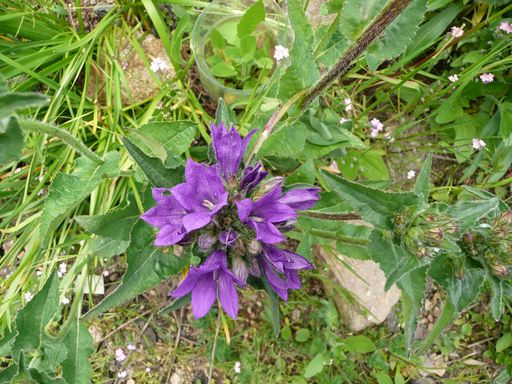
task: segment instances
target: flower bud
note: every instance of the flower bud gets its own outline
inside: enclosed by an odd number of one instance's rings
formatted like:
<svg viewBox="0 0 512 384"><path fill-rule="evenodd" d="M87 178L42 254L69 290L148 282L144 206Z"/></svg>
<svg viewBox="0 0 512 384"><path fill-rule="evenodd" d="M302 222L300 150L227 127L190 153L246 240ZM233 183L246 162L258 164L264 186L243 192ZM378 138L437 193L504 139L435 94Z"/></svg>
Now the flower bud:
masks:
<svg viewBox="0 0 512 384"><path fill-rule="evenodd" d="M260 253L261 251L261 244L255 239L253 239L249 244L247 248L248 252L254 255Z"/></svg>
<svg viewBox="0 0 512 384"><path fill-rule="evenodd" d="M198 245L201 251L207 251L214 245L216 241L215 237L208 233L204 233L199 236L198 241Z"/></svg>
<svg viewBox="0 0 512 384"><path fill-rule="evenodd" d="M496 276L500 277L504 277L507 275L508 271L507 267L504 265L499 264L495 264L491 266L491 268Z"/></svg>
<svg viewBox="0 0 512 384"><path fill-rule="evenodd" d="M227 246L234 246L235 242L238 237L237 233L234 230L230 229L227 231L221 232L219 236L219 241L223 244Z"/></svg>
<svg viewBox="0 0 512 384"><path fill-rule="evenodd" d="M232 271L234 275L241 285L245 285L248 275L248 269L245 263L240 257L236 256L232 259Z"/></svg>
<svg viewBox="0 0 512 384"><path fill-rule="evenodd" d="M259 189L256 192L254 196L254 200L257 200L271 190L277 185L283 182L285 177L281 177L277 176L278 177L273 177L263 183Z"/></svg>

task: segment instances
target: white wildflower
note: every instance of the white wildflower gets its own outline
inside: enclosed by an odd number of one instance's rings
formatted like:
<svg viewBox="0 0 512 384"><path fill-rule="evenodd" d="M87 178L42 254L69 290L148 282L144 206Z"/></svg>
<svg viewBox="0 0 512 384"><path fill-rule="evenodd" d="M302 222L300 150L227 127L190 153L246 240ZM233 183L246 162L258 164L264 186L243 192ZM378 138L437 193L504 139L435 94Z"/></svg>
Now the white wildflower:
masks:
<svg viewBox="0 0 512 384"><path fill-rule="evenodd" d="M61 302L64 306L65 305L69 304L70 302L69 298L65 297L61 300Z"/></svg>
<svg viewBox="0 0 512 384"><path fill-rule="evenodd" d="M452 37L457 38L459 38L463 36L464 32L463 27L459 27L453 26L450 33L451 33Z"/></svg>
<svg viewBox="0 0 512 384"><path fill-rule="evenodd" d="M276 45L274 49L274 56L275 60L279 62L281 60L289 57L289 52L288 48L285 47L280 45Z"/></svg>
<svg viewBox="0 0 512 384"><path fill-rule="evenodd" d="M65 275L67 271L67 266L64 262L59 265L59 269L57 273L59 278L61 278Z"/></svg>
<svg viewBox="0 0 512 384"><path fill-rule="evenodd" d="M104 272L103 270L103 275L104 277L108 277L110 275L110 271L109 270L105 270Z"/></svg>
<svg viewBox="0 0 512 384"><path fill-rule="evenodd" d="M26 302L30 302L32 300L33 296L34 295L30 292L26 292L24 295L24 298Z"/></svg>
<svg viewBox="0 0 512 384"><path fill-rule="evenodd" d="M146 373L150 373L151 372L151 368L150 367L146 367L145 370Z"/></svg>
<svg viewBox="0 0 512 384"><path fill-rule="evenodd" d="M349 112L352 111L353 107L352 104L352 100L349 98L345 98L344 100L345 108L345 112Z"/></svg>
<svg viewBox="0 0 512 384"><path fill-rule="evenodd" d="M491 73L485 73L479 76L481 80L484 84L490 83L494 81L494 75Z"/></svg>
<svg viewBox="0 0 512 384"><path fill-rule="evenodd" d="M511 34L512 32L512 23L511 23L504 21L500 23L499 29L501 30L507 33L507 34Z"/></svg>
<svg viewBox="0 0 512 384"><path fill-rule="evenodd" d="M155 74L156 73L160 71L163 72L167 71L169 67L166 61L161 58L157 57L153 59L150 66L151 72L152 70Z"/></svg>
<svg viewBox="0 0 512 384"><path fill-rule="evenodd" d="M124 369L123 371L120 371L117 375L118 378L125 378L127 377L127 373Z"/></svg>
<svg viewBox="0 0 512 384"><path fill-rule="evenodd" d="M416 172L413 170L409 170L407 173L407 179L411 180L412 179L416 176Z"/></svg>
<svg viewBox="0 0 512 384"><path fill-rule="evenodd" d="M136 350L136 347L132 344L128 344L127 347L127 349L131 351Z"/></svg>
<svg viewBox="0 0 512 384"><path fill-rule="evenodd" d="M459 78L457 74L452 74L454 75L450 75L448 78L449 81L453 83L459 80Z"/></svg>
<svg viewBox="0 0 512 384"><path fill-rule="evenodd" d="M115 351L115 357L118 362L121 362L125 360L126 358L126 356L124 352L121 348L117 348Z"/></svg>
<svg viewBox="0 0 512 384"><path fill-rule="evenodd" d="M234 366L234 369L235 373L239 374L241 371L241 363L238 361L237 361Z"/></svg>
<svg viewBox="0 0 512 384"><path fill-rule="evenodd" d="M485 148L486 147L486 143L483 140L474 138L473 140L472 138L472 145L473 149L477 150L481 150Z"/></svg>
<svg viewBox="0 0 512 384"><path fill-rule="evenodd" d="M341 119L340 117L339 123L342 124L343 124L349 120L343 117Z"/></svg>

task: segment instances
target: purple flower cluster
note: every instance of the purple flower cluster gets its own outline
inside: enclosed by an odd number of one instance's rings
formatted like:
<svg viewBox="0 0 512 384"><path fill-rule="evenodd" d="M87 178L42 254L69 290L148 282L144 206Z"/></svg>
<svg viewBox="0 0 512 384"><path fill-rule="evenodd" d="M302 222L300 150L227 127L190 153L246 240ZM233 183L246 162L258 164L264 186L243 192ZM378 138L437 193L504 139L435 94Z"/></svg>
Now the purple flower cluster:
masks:
<svg viewBox="0 0 512 384"><path fill-rule="evenodd" d="M233 126L229 131L222 122L219 126L211 125L213 150L218 163L209 166L188 160L185 171L185 182L170 188L153 188L153 197L157 205L142 215L142 220L159 229L155 242L155 246L170 246L176 244L195 244L202 255L209 255L198 267L191 266L186 277L171 295L176 298L191 295L192 309L196 318L201 318L210 310L217 297L225 312L235 320L238 312L238 299L236 287L244 287L249 276L266 279L276 294L284 300L288 299L288 289L299 289L301 285L297 270L312 269L313 265L302 256L276 246L285 240L282 232L290 229L296 223L297 211L311 208L319 198L317 188L293 189L283 192L281 178L264 181L268 174L260 163L240 169L249 141L255 130L242 138Z"/></svg>

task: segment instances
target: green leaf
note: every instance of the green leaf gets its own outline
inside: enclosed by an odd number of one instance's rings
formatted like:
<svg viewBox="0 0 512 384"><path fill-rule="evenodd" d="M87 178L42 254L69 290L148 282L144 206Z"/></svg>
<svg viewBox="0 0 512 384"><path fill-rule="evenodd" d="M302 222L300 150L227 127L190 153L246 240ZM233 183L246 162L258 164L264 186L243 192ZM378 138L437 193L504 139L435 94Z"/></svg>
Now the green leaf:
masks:
<svg viewBox="0 0 512 384"><path fill-rule="evenodd" d="M223 98L219 98L218 101L215 118L215 125L218 126L223 122L228 129L231 124L232 120L230 116L230 114Z"/></svg>
<svg viewBox="0 0 512 384"><path fill-rule="evenodd" d="M290 174L285 181L285 185L290 185L294 184L299 183L313 184L315 179L315 169L313 160L309 160L304 163Z"/></svg>
<svg viewBox="0 0 512 384"><path fill-rule="evenodd" d="M155 187L165 187L170 188L181 182L183 180L184 172L184 167L179 167L172 169L166 168L160 159L154 158L147 155L127 138L125 136L122 140L128 151L133 158L140 167L150 182Z"/></svg>
<svg viewBox="0 0 512 384"><path fill-rule="evenodd" d="M379 65L385 60L391 59L403 52L413 39L422 21L427 10L427 0L414 0L384 31L381 37L369 46L366 53L367 62L370 70L376 70ZM352 4L355 2L351 1L348 3Z"/></svg>
<svg viewBox="0 0 512 384"><path fill-rule="evenodd" d="M89 318L121 304L133 298L147 290L155 286L172 275L176 274L182 270L188 261L185 257L178 257L168 252L168 250L153 246L154 236L152 228L141 220L133 227L131 244L126 252L128 268L119 287L97 305L88 312L85 316Z"/></svg>
<svg viewBox="0 0 512 384"><path fill-rule="evenodd" d="M8 367L0 371L0 384L4 384L11 383L11 380L15 377L18 372L18 368L17 364L13 364Z"/></svg>
<svg viewBox="0 0 512 384"><path fill-rule="evenodd" d="M268 306L270 311L270 315L273 329L275 337L279 337L281 326L280 322L279 301L277 295L270 285L270 284L264 272L260 269L260 274L262 278L263 285L267 293L268 297Z"/></svg>
<svg viewBox="0 0 512 384"><path fill-rule="evenodd" d="M369 353L375 351L377 348L373 341L368 337L364 335L357 335L355 336L351 336L345 339L344 342L347 346L346 348L349 352L360 353Z"/></svg>
<svg viewBox="0 0 512 384"><path fill-rule="evenodd" d="M63 220L69 216L74 209L86 199L89 195L100 183L106 177L113 177L119 175L119 154L115 152L110 152L105 157L105 161L101 164L97 164L86 158L79 158L76 163L76 168L71 175L61 173L57 174L51 186L42 211L40 230L40 234L43 248L46 248L51 236Z"/></svg>
<svg viewBox="0 0 512 384"><path fill-rule="evenodd" d="M490 277L488 280L490 284L491 288L491 296L490 301L491 313L495 321L499 321L503 315L505 306L504 287L504 282L494 277Z"/></svg>
<svg viewBox="0 0 512 384"><path fill-rule="evenodd" d="M239 23L238 21L230 21L217 26L217 30L222 36L230 45L235 46L239 45L239 40L237 36L237 27Z"/></svg>
<svg viewBox="0 0 512 384"><path fill-rule="evenodd" d="M272 156L293 158L301 152L302 152L306 138L306 128L304 124L300 122L296 122L294 125L286 125L280 128L280 129L269 136L258 153L258 157Z"/></svg>
<svg viewBox="0 0 512 384"><path fill-rule="evenodd" d="M307 366L304 373L304 377L306 378L310 378L316 375L322 371L325 365L327 358L326 354L322 352L323 353L318 353L310 362Z"/></svg>
<svg viewBox="0 0 512 384"><path fill-rule="evenodd" d="M361 184L349 181L324 171L322 171L325 181L339 197L349 202L363 217L366 220L377 227L384 229L393 229L393 217L400 212L406 207L410 207L418 204L418 197L413 193L389 193L365 186Z"/></svg>
<svg viewBox="0 0 512 384"><path fill-rule="evenodd" d="M12 328L5 333L3 338L0 341L0 357L5 356L11 352L12 345L18 333L16 329L15 328L15 324L12 324Z"/></svg>
<svg viewBox="0 0 512 384"><path fill-rule="evenodd" d="M16 118L14 117L9 117L5 125L5 129L3 131L0 123L0 164L8 161L15 160L19 158L24 144L23 134Z"/></svg>
<svg viewBox="0 0 512 384"><path fill-rule="evenodd" d="M32 93L25 93L11 92L11 93L0 94L0 119L2 119L11 116L17 109L21 109L33 106L39 106L47 104L49 101L48 97L40 94Z"/></svg>
<svg viewBox="0 0 512 384"><path fill-rule="evenodd" d="M161 309L159 313L163 314L175 311L187 305L191 302L191 294L188 294L188 295L180 297L176 299L170 304L167 306Z"/></svg>
<svg viewBox="0 0 512 384"><path fill-rule="evenodd" d="M414 187L414 192L420 197L425 205L428 201L429 193L430 189L429 180L432 164L432 157L430 154L425 161L419 174L416 180Z"/></svg>
<svg viewBox="0 0 512 384"><path fill-rule="evenodd" d="M390 376L386 373L382 371L379 371L374 374L376 379L377 379L378 384L393 384L393 381Z"/></svg>
<svg viewBox="0 0 512 384"><path fill-rule="evenodd" d="M211 69L211 73L216 77L223 78L227 78L235 76L239 75L238 74L238 73L232 65L223 61L214 65Z"/></svg>
<svg viewBox="0 0 512 384"><path fill-rule="evenodd" d="M102 257L110 257L123 253L130 244L131 232L133 227L141 214L132 195L127 206L123 208L116 209L104 215L90 216L76 216L75 220L89 233L97 235L93 240L93 252Z"/></svg>
<svg viewBox="0 0 512 384"><path fill-rule="evenodd" d="M59 280L55 271L48 279L43 287L18 313L16 319L16 328L18 332L13 345L12 354L14 360L19 360L21 351L30 351L35 349L39 349L49 353L44 357L51 360L49 364L55 366L62 360L58 361L62 356L58 351L54 354L55 350L52 347L52 339L46 334L45 329L47 325L55 316L59 308Z"/></svg>
<svg viewBox="0 0 512 384"><path fill-rule="evenodd" d="M260 0L255 3L249 8L247 10L239 21L237 27L237 32L239 39L254 32L259 23L264 22L266 14L264 5L262 0Z"/></svg>
<svg viewBox="0 0 512 384"><path fill-rule="evenodd" d="M88 358L94 350L93 345L93 340L86 327L78 322L78 318L77 320L73 320L65 336L63 337L62 341L68 350L66 358L62 363L62 370L63 376L67 383L82 384L87 384L90 382L92 374L92 368Z"/></svg>
<svg viewBox="0 0 512 384"><path fill-rule="evenodd" d="M499 338L496 344L496 352L499 353L510 347L512 344L512 333L508 332Z"/></svg>
<svg viewBox="0 0 512 384"><path fill-rule="evenodd" d="M500 114L500 134L503 139L506 146L508 147L512 146L512 102L504 102L499 104Z"/></svg>
<svg viewBox="0 0 512 384"><path fill-rule="evenodd" d="M296 37L293 42L293 46L290 53L290 65L284 74L280 79L279 86L279 96L281 100L287 100L295 94L311 86L320 78L320 74L315 62L313 51L314 49L314 36L309 21L304 12L304 8L300 0L289 0L287 3L289 20Z"/></svg>
<svg viewBox="0 0 512 384"><path fill-rule="evenodd" d="M222 49L225 47L225 43L226 43L222 35L218 30L214 28L211 32L210 36L211 44L214 49Z"/></svg>
<svg viewBox="0 0 512 384"><path fill-rule="evenodd" d="M342 32L348 40L356 41L366 28L379 13L383 9L386 4L387 0L353 0L345 2L341 16L340 24Z"/></svg>
<svg viewBox="0 0 512 384"><path fill-rule="evenodd" d="M307 341L308 340L309 340L311 332L308 329L302 328L296 331L295 340L302 343Z"/></svg>
<svg viewBox="0 0 512 384"><path fill-rule="evenodd" d="M471 227L482 218L490 215L494 215L497 213L499 205L499 198L489 198L488 200L460 202L450 207L448 213L458 221L459 229L462 233Z"/></svg>

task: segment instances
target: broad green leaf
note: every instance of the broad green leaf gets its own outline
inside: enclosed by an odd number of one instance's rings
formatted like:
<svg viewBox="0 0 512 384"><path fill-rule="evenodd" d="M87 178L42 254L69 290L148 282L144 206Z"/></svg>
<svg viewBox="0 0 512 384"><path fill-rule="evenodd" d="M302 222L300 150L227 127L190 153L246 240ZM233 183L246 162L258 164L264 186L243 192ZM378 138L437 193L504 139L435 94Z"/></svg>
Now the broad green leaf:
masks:
<svg viewBox="0 0 512 384"><path fill-rule="evenodd" d="M470 228L483 217L497 213L499 202L499 198L491 198L487 200L460 202L450 207L448 213L458 221L459 225L459 230L462 232Z"/></svg>
<svg viewBox="0 0 512 384"><path fill-rule="evenodd" d="M388 168L384 159L386 155L384 151L376 149L366 149L361 151L355 150L348 150L346 155L342 159L337 161L338 166L341 173L344 177L350 180L355 180L360 175L370 180L388 180L390 177Z"/></svg>
<svg viewBox="0 0 512 384"><path fill-rule="evenodd" d="M211 43L213 48L216 49L222 49L225 47L225 43L226 43L222 35L218 30L214 28L211 32L210 37Z"/></svg>
<svg viewBox="0 0 512 384"><path fill-rule="evenodd" d="M319 71L315 63L313 52L314 48L314 36L309 21L304 12L304 8L300 0L289 0L287 3L289 20L296 37L293 42L293 46L290 52L290 60L291 64L281 78L279 84L279 95L281 100L287 100L296 93L309 87L315 83L320 77Z"/></svg>
<svg viewBox="0 0 512 384"><path fill-rule="evenodd" d="M301 122L297 122L292 125L286 125L282 127L277 131L271 134L265 142L258 153L259 157L271 156L284 157L288 157L292 158L299 154L303 150L306 137L306 127Z"/></svg>
<svg viewBox="0 0 512 384"><path fill-rule="evenodd" d="M430 183L429 179L432 165L432 157L430 154L425 161L419 174L416 180L414 187L414 192L420 197L424 204L427 204L429 195L430 187L429 183Z"/></svg>
<svg viewBox="0 0 512 384"><path fill-rule="evenodd" d="M309 340L311 333L308 329L304 328L302 328L296 331L295 340L302 343L307 341L308 340Z"/></svg>
<svg viewBox="0 0 512 384"><path fill-rule="evenodd" d="M82 384L87 384L90 382L92 374L92 368L88 358L94 350L93 345L93 340L86 327L78 322L78 318L76 320L72 322L66 334L62 340L68 350L66 358L62 363L62 368L63 376L67 383Z"/></svg>
<svg viewBox="0 0 512 384"><path fill-rule="evenodd" d="M349 352L360 353L369 353L375 351L377 347L372 340L368 337L364 335L358 335L354 336L351 336L345 339L344 342L347 346L346 348Z"/></svg>
<svg viewBox="0 0 512 384"><path fill-rule="evenodd" d="M304 163L290 174L285 181L285 185L290 185L294 184L299 183L313 184L315 179L315 169L313 161L309 160Z"/></svg>
<svg viewBox="0 0 512 384"><path fill-rule="evenodd" d="M43 208L41 219L40 233L43 249L47 246L51 236L64 219L68 217L73 210L86 199L89 195L100 183L105 177L113 177L119 174L119 154L115 152L110 152L105 157L105 161L101 164L97 164L86 158L81 158L77 160L75 169L71 175L61 173L57 174L51 186Z"/></svg>
<svg viewBox="0 0 512 384"><path fill-rule="evenodd" d="M167 166L167 159L177 157L184 153L188 149L194 138L196 130L196 124L189 121L173 121L171 122L152 122L144 125L133 131L128 135L128 139L148 156L158 158Z"/></svg>
<svg viewBox="0 0 512 384"><path fill-rule="evenodd" d="M411 207L418 204L418 197L413 193L390 193L382 191L353 182L347 180L331 174L322 170L325 181L339 197L349 202L363 217L366 220L377 227L388 230L393 229L393 218L406 207Z"/></svg>
<svg viewBox="0 0 512 384"><path fill-rule="evenodd" d="M16 319L16 328L18 332L13 345L12 354L14 360L19 360L21 351L41 350L43 354L40 358L44 360L47 365L55 367L66 356L61 347L59 342L47 335L45 329L48 324L56 315L59 309L59 280L55 271L46 282L44 286L18 313Z"/></svg>
<svg viewBox="0 0 512 384"><path fill-rule="evenodd" d="M211 67L211 73L216 77L223 78L227 78L235 76L239 75L238 74L238 73L232 65L223 61L218 63Z"/></svg>
<svg viewBox="0 0 512 384"><path fill-rule="evenodd" d="M141 213L138 208L133 197L129 202L128 206L114 210L104 215L90 216L76 216L75 220L89 233L97 235L93 240L93 252L98 255L104 257L110 257L123 253L130 244L131 233L132 229Z"/></svg>
<svg viewBox="0 0 512 384"><path fill-rule="evenodd" d="M393 381L390 376L386 373L382 371L379 371L374 374L376 379L377 379L378 384L393 384Z"/></svg>
<svg viewBox="0 0 512 384"><path fill-rule="evenodd" d="M32 93L25 93L11 92L11 93L0 94L0 119L2 119L11 116L17 109L21 109L26 108L32 106L39 106L44 105L48 103L49 99L48 97L40 94Z"/></svg>
<svg viewBox="0 0 512 384"><path fill-rule="evenodd" d="M239 45L239 40L237 36L237 27L239 23L238 21L229 21L218 26L216 29L229 44L234 46Z"/></svg>
<svg viewBox="0 0 512 384"><path fill-rule="evenodd" d="M512 344L512 334L511 332L507 332L502 336L498 340L496 344L496 352L499 353L510 347Z"/></svg>
<svg viewBox="0 0 512 384"><path fill-rule="evenodd" d="M265 7L262 0L256 2L249 8L247 10L239 21L237 27L237 33L239 38L253 33L259 24L265 20L266 13L265 12Z"/></svg>
<svg viewBox="0 0 512 384"><path fill-rule="evenodd" d="M0 384L4 384L11 383L11 380L15 377L18 372L18 368L17 364L13 364L8 367L1 370L0 373Z"/></svg>
<svg viewBox="0 0 512 384"><path fill-rule="evenodd" d="M480 268L475 268L466 264L460 267L456 267L452 261L446 257L438 257L432 263L428 273L435 280L439 283L448 294L449 299L453 305L456 312L460 312L478 299L480 291L484 281L485 271Z"/></svg>
<svg viewBox="0 0 512 384"><path fill-rule="evenodd" d="M122 140L128 151L133 158L140 167L152 185L156 187L166 187L170 188L181 182L183 180L184 172L184 167L179 167L172 169L166 168L160 159L154 158L147 155L127 138L125 136Z"/></svg>
<svg viewBox="0 0 512 384"><path fill-rule="evenodd" d="M0 341L0 357L1 357L5 356L11 352L12 345L16 337L18 332L15 328L15 324L12 324L12 328L6 332L4 336Z"/></svg>
<svg viewBox="0 0 512 384"><path fill-rule="evenodd" d="M127 258L128 268L119 287L86 314L85 316L90 318L92 316L103 312L115 306L117 306L133 298L147 290L155 286L172 275L176 274L182 270L187 262L187 258L175 256L166 249L153 246L154 238L154 234L152 228L141 220L133 227L131 244L126 252Z"/></svg>
<svg viewBox="0 0 512 384"><path fill-rule="evenodd" d="M370 24L372 21L386 5L387 0L352 0L346 2L343 8L340 23L342 32L347 39L355 42L357 39Z"/></svg>
<svg viewBox="0 0 512 384"><path fill-rule="evenodd" d="M323 353L318 353L310 362L306 367L304 374L305 379L306 378L310 378L316 375L322 371L326 363L327 359L327 358L326 354L322 352Z"/></svg>
<svg viewBox="0 0 512 384"><path fill-rule="evenodd" d="M7 117L5 121L5 129L2 131L1 126L2 122L0 120L0 164L9 161L18 159L21 153L24 143L23 134L16 118L14 117Z"/></svg>
<svg viewBox="0 0 512 384"><path fill-rule="evenodd" d="M366 54L367 62L370 70L376 70L379 65L385 60L391 59L397 56L403 52L414 37L422 21L427 10L427 0L414 0L384 31L382 35L373 43L368 48ZM347 3L353 4L355 2L351 1Z"/></svg>

